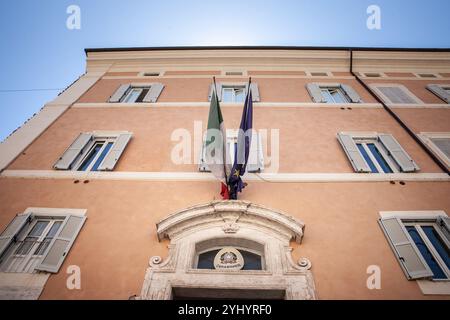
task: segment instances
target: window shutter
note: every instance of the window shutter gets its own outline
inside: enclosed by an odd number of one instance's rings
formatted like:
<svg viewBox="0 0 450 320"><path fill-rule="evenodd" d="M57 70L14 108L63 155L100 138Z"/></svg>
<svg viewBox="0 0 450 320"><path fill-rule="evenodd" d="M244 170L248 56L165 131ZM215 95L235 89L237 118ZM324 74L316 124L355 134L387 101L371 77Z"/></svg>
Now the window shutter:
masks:
<svg viewBox="0 0 450 320"><path fill-rule="evenodd" d="M389 101L388 102L396 104L416 104L417 102L412 98L400 87L387 87L381 86L377 89L383 93L383 95L387 97Z"/></svg>
<svg viewBox="0 0 450 320"><path fill-rule="evenodd" d="M326 101L322 95L321 90L318 84L314 83L308 83L306 86L307 90L313 101L313 102L318 103L326 103Z"/></svg>
<svg viewBox="0 0 450 320"><path fill-rule="evenodd" d="M81 133L59 159L54 166L55 169L62 170L70 170L72 165L79 155L83 153L85 148L92 139L93 135L89 133Z"/></svg>
<svg viewBox="0 0 450 320"><path fill-rule="evenodd" d="M361 98L358 94L351 86L344 84L342 84L341 87L342 89L346 94L349 98L351 103L361 103L363 102Z"/></svg>
<svg viewBox="0 0 450 320"><path fill-rule="evenodd" d="M158 99L161 93L164 88L164 85L161 83L156 83L152 84L148 92L143 99L143 102L153 103L157 102Z"/></svg>
<svg viewBox="0 0 450 320"><path fill-rule="evenodd" d="M393 218L379 219L380 225L392 248L396 257L398 260L408 279L415 279L428 277L432 277L433 274L413 242L404 226L403 226L399 218Z"/></svg>
<svg viewBox="0 0 450 320"><path fill-rule="evenodd" d="M430 84L426 86L427 89L443 100L447 103L450 104L450 95L442 86L435 84Z"/></svg>
<svg viewBox="0 0 450 320"><path fill-rule="evenodd" d="M218 100L221 101L222 97L222 84L218 82L216 82L216 86L217 90ZM208 101L211 101L213 92L214 84L211 84L210 87L208 97Z"/></svg>
<svg viewBox="0 0 450 320"><path fill-rule="evenodd" d="M210 172L210 171L205 159L206 159L206 136L203 140L203 142L199 159L199 171L202 172Z"/></svg>
<svg viewBox="0 0 450 320"><path fill-rule="evenodd" d="M111 148L111 149L105 157L105 158L99 166L98 169L100 171L111 171L113 170L121 155L125 149L128 143L132 136L132 134L130 133L125 133L119 135Z"/></svg>
<svg viewBox="0 0 450 320"><path fill-rule="evenodd" d="M86 219L86 216L74 215L68 215L65 220L62 227L57 236L54 237L47 250L44 254L42 259L36 268L37 270L46 271L50 272L57 273L68 253L83 225Z"/></svg>
<svg viewBox="0 0 450 320"><path fill-rule="evenodd" d="M263 154L261 137L260 136L257 132L253 131L252 135L252 139L250 147L249 154L248 162L246 167L246 171L249 172L260 172L264 170L264 161Z"/></svg>
<svg viewBox="0 0 450 320"><path fill-rule="evenodd" d="M252 101L255 102L259 102L260 100L259 88L257 83L252 82L250 85L250 87L252 95Z"/></svg>
<svg viewBox="0 0 450 320"><path fill-rule="evenodd" d="M448 217L439 216L437 220L438 224L440 225L444 234L450 242L450 218Z"/></svg>
<svg viewBox="0 0 450 320"><path fill-rule="evenodd" d="M7 250L10 244L16 240L15 238L26 224L30 221L31 212L26 214L18 214L8 225L5 229L0 235L0 258L3 253Z"/></svg>
<svg viewBox="0 0 450 320"><path fill-rule="evenodd" d="M112 103L118 103L120 102L122 98L131 86L130 84L123 84L118 88L114 94L110 97L109 102Z"/></svg>
<svg viewBox="0 0 450 320"><path fill-rule="evenodd" d="M399 166L402 172L414 172L420 169L416 163L413 160L400 145L394 137L390 134L381 134L377 136L383 145L388 151L388 152Z"/></svg>
<svg viewBox="0 0 450 320"><path fill-rule="evenodd" d="M337 137L351 163L353 167L356 172L371 172L370 168L359 151L357 146L352 136L346 134L338 133Z"/></svg>

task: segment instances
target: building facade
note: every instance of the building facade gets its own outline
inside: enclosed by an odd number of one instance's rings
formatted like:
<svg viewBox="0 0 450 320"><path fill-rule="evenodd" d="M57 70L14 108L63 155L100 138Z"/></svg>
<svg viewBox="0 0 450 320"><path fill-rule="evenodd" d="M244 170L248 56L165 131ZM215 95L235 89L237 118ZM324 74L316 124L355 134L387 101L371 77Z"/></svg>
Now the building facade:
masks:
<svg viewBox="0 0 450 320"><path fill-rule="evenodd" d="M223 48L161 48L87 49L87 72L0 144L0 299L168 299L191 298L327 299L450 299L449 217L450 209L450 52L446 50L403 50L320 48ZM203 160L203 139L207 124L214 76L230 146L234 144L246 90L252 90L254 103L253 136L245 188L237 201L221 200L219 182L212 176Z"/></svg>

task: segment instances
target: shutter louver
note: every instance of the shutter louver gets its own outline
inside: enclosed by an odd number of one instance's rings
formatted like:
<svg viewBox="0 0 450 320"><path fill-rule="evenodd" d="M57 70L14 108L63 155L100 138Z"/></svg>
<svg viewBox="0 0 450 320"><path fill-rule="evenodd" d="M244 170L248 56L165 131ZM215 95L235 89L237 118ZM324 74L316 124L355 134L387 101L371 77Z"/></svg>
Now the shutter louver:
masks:
<svg viewBox="0 0 450 320"><path fill-rule="evenodd" d="M83 225L86 219L86 216L72 215L68 215L65 220L60 231L59 231L58 235L53 238L47 250L44 254L41 261L36 268L38 270L50 272L57 273L67 255Z"/></svg>
<svg viewBox="0 0 450 320"><path fill-rule="evenodd" d="M93 135L89 133L81 133L59 159L54 166L55 169L60 170L70 170L74 162L79 155L83 153L85 148L92 139Z"/></svg>
<svg viewBox="0 0 450 320"><path fill-rule="evenodd" d="M249 152L248 162L246 167L246 171L249 172L259 172L263 171L264 167L264 162L262 148L262 144L260 136L256 131L253 131L252 135L252 139Z"/></svg>
<svg viewBox="0 0 450 320"><path fill-rule="evenodd" d="M357 146L352 136L346 134L338 133L337 137L352 165L352 166L356 172L367 173L371 172L370 168L359 151Z"/></svg>
<svg viewBox="0 0 450 320"><path fill-rule="evenodd" d="M28 223L31 213L25 214L18 214L8 225L5 229L0 235L0 258L3 253L7 250L10 244L15 241L15 237L19 234L23 227Z"/></svg>
<svg viewBox="0 0 450 320"><path fill-rule="evenodd" d="M110 97L109 102L112 103L120 103L122 98L131 86L130 84L123 84L118 88L114 94Z"/></svg>
<svg viewBox="0 0 450 320"><path fill-rule="evenodd" d="M222 97L222 85L223 84L216 82L216 84L218 100L221 101ZM209 90L208 97L208 101L211 101L214 87L214 84L211 84Z"/></svg>
<svg viewBox="0 0 450 320"><path fill-rule="evenodd" d="M415 279L431 277L434 275L413 242L404 226L403 226L399 218L393 218L379 219L380 225L392 248L397 259L402 267L403 270L408 279Z"/></svg>
<svg viewBox="0 0 450 320"><path fill-rule="evenodd" d="M399 166L402 172L414 172L419 170L419 167L400 145L397 141L392 135L388 134L379 134L378 137L380 141L387 150L389 154Z"/></svg>
<svg viewBox="0 0 450 320"><path fill-rule="evenodd" d="M152 103L158 102L157 101L161 93L164 88L164 85L161 83L155 83L153 84L152 84L148 92L143 99L143 102Z"/></svg>
<svg viewBox="0 0 450 320"><path fill-rule="evenodd" d="M351 86L344 84L342 84L341 87L342 89L349 98L351 103L361 103L363 102L361 98L358 94Z"/></svg>
<svg viewBox="0 0 450 320"><path fill-rule="evenodd" d="M119 135L107 155L98 168L99 171L112 171L126 147L128 143L132 136L132 134L130 133L124 133Z"/></svg>
<svg viewBox="0 0 450 320"><path fill-rule="evenodd" d="M252 101L255 102L260 102L260 96L258 84L252 82L250 85L250 87L252 95Z"/></svg>
<svg viewBox="0 0 450 320"><path fill-rule="evenodd" d="M308 83L306 86L308 92L313 102L318 103L326 103L326 101L323 96L319 85L315 83Z"/></svg>
<svg viewBox="0 0 450 320"><path fill-rule="evenodd" d="M443 100L447 103L450 104L450 93L444 89L441 85L434 84L430 84L426 86L427 89Z"/></svg>
<svg viewBox="0 0 450 320"><path fill-rule="evenodd" d="M398 87L378 87L378 90L382 92L384 96L386 96L389 101L387 101L388 103L399 104L416 104L417 102L406 93L402 88Z"/></svg>

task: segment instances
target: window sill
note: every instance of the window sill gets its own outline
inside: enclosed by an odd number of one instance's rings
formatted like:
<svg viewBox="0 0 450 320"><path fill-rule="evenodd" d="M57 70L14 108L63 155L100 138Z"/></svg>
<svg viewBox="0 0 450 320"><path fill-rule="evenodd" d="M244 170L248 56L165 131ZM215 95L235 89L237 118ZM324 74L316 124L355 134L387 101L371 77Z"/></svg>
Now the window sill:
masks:
<svg viewBox="0 0 450 320"><path fill-rule="evenodd" d="M43 289L50 275L49 273L12 273L0 272L0 300L37 300L42 292Z"/></svg>
<svg viewBox="0 0 450 320"><path fill-rule="evenodd" d="M446 280L441 281L423 280L417 280L419 287L424 295L450 295L450 281Z"/></svg>

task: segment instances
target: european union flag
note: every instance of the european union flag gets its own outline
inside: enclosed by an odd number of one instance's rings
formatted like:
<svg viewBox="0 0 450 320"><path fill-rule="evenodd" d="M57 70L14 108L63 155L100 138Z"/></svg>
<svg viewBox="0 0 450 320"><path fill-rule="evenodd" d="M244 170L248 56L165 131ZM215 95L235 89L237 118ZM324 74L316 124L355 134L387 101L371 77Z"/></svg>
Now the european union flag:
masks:
<svg viewBox="0 0 450 320"><path fill-rule="evenodd" d="M237 199L237 193L242 191L245 186L241 178L244 174L246 170L252 138L253 107L251 88L251 84L249 81L248 88L239 130L237 145L234 146L235 150L234 155L234 163L229 177L230 195L230 199Z"/></svg>

